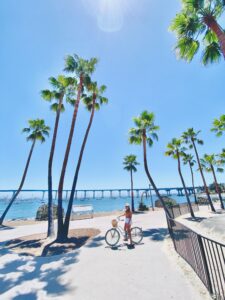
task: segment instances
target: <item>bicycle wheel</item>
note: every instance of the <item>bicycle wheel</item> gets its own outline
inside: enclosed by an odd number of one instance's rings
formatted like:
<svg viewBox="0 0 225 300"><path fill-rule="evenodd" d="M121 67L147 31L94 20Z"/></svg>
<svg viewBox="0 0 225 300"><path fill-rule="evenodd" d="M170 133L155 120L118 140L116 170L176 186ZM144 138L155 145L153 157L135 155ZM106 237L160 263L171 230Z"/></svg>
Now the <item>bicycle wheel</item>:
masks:
<svg viewBox="0 0 225 300"><path fill-rule="evenodd" d="M105 236L105 240L108 245L112 247L112 246L116 246L119 241L120 237L120 234L118 230L114 228L112 228L106 232Z"/></svg>
<svg viewBox="0 0 225 300"><path fill-rule="evenodd" d="M132 229L131 227L131 232L132 242L136 244L142 243L141 242L143 238L143 233L141 228L137 227L133 227Z"/></svg>

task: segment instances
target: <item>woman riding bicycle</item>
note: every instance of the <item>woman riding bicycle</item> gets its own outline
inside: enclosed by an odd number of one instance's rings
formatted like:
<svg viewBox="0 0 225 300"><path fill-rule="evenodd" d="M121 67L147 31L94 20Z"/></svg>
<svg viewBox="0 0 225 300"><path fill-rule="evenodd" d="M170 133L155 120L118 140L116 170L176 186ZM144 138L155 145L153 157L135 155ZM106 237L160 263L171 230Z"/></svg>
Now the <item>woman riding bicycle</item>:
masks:
<svg viewBox="0 0 225 300"><path fill-rule="evenodd" d="M129 203L126 203L125 206L125 211L123 215L119 216L120 217L125 216L125 219L124 230L126 234L125 239L124 237L124 241L128 241L127 234L129 237L130 241L130 245L134 244L132 242L131 232L132 216L132 211L131 211Z"/></svg>

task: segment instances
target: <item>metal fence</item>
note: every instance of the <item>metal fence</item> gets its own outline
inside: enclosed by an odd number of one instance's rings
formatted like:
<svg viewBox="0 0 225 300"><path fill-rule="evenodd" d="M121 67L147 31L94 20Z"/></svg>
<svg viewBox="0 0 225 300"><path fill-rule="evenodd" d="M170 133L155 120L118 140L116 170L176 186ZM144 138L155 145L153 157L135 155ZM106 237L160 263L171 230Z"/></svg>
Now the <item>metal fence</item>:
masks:
<svg viewBox="0 0 225 300"><path fill-rule="evenodd" d="M168 226L170 235L173 241L175 249L179 254L194 270L208 290L214 299L225 300L225 245L212 240L200 235L183 225L173 219L167 218Z"/></svg>
<svg viewBox="0 0 225 300"><path fill-rule="evenodd" d="M173 219L178 217L184 214L190 213L190 209L188 203L181 203L183 204L178 204L168 207L168 209L170 213L173 218ZM199 207L198 204L194 203L192 203L192 208L194 212L199 211Z"/></svg>

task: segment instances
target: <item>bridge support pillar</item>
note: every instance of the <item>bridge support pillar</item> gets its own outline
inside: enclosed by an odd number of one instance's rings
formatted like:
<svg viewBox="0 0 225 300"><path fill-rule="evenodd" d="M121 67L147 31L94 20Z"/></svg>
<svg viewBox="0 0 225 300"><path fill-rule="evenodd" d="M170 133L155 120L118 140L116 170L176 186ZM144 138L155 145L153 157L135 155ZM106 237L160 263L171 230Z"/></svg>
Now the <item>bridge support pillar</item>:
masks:
<svg viewBox="0 0 225 300"><path fill-rule="evenodd" d="M101 197L104 198L104 190L100 191L102 192Z"/></svg>
<svg viewBox="0 0 225 300"><path fill-rule="evenodd" d="M42 200L44 200L45 192L44 190L42 193Z"/></svg>
<svg viewBox="0 0 225 300"><path fill-rule="evenodd" d="M95 189L93 192L93 198L95 198Z"/></svg>

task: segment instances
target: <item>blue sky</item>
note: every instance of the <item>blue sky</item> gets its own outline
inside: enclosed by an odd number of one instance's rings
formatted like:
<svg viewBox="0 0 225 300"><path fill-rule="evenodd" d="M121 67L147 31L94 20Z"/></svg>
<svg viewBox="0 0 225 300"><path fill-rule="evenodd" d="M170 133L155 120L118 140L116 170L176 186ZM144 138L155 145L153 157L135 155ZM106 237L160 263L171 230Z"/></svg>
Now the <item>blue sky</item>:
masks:
<svg viewBox="0 0 225 300"><path fill-rule="evenodd" d="M156 114L156 124L160 125L159 140L148 153L149 166L157 186L181 186L177 172L176 162L164 156L166 144L174 137L179 137L182 131L189 127L201 129L205 145L199 149L201 154L220 151L225 145L224 137L217 140L209 130L213 119L224 113L224 62L205 68L200 63L200 55L190 64L177 60L172 49L176 39L168 30L169 23L181 6L178 0L64 0L41 0L37 1L27 0L2 0L0 4L0 37L1 41L0 56L1 69L0 74L1 98L0 123L1 132L0 179L0 188L17 188L27 157L30 145L21 133L21 129L26 126L27 120L33 118L44 118L47 124L53 127L54 115L49 109L49 105L40 98L40 90L48 87L48 77L62 73L64 55L75 53L86 58L98 57L100 61L93 78L101 84L106 84L109 104L96 114L82 165L78 184L78 188L92 188L125 187L129 186L129 175L122 169L122 159L126 154L136 153L141 164L135 178L135 187L145 187L148 183L143 168L141 147L128 145L128 131L132 124L132 117L146 109ZM50 146L50 139L44 144L36 147L24 188L47 188L47 164ZM66 111L62 116L54 164L53 183L57 185L72 115L72 108L68 106ZM65 187L70 188L79 148L90 115L81 107L79 114L66 179ZM183 169L188 184L191 184L188 169ZM224 175L219 175L219 181L224 181ZM198 173L195 182L201 183ZM211 176L207 175L208 181L211 182Z"/></svg>

